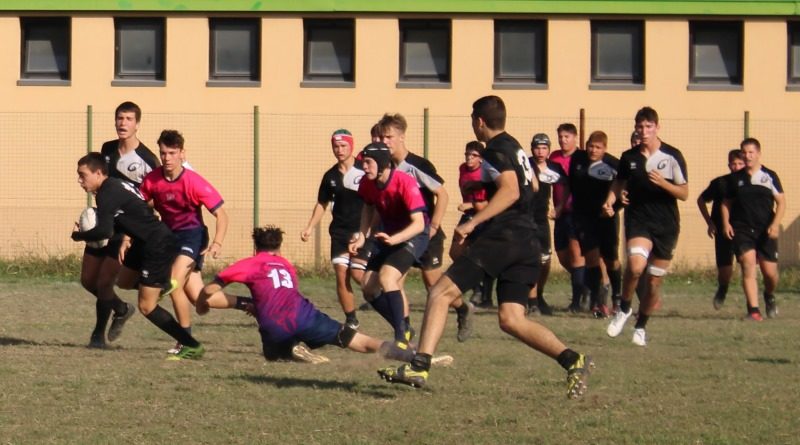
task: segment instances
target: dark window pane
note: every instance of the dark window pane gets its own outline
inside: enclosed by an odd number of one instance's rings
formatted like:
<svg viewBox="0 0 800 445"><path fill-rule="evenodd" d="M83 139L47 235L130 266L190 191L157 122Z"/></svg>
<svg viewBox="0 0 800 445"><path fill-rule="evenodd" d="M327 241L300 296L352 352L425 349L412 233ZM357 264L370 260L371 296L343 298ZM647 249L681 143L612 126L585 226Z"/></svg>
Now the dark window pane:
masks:
<svg viewBox="0 0 800 445"><path fill-rule="evenodd" d="M164 28L162 20L118 19L117 24L117 30L116 61L118 78L131 78L164 80Z"/></svg>
<svg viewBox="0 0 800 445"><path fill-rule="evenodd" d="M709 82L735 84L741 84L741 23L703 22L693 22L692 27L692 80L696 82Z"/></svg>
<svg viewBox="0 0 800 445"><path fill-rule="evenodd" d="M23 78L42 78L61 79L65 80L69 78L70 45L69 26L69 18L49 18L47 19L22 19L23 35L23 64L21 72Z"/></svg>
<svg viewBox="0 0 800 445"><path fill-rule="evenodd" d="M495 26L495 65L496 69L495 80L500 81L529 81L544 82L546 47L545 41L546 27L545 22L539 21L496 21Z"/></svg>
<svg viewBox="0 0 800 445"><path fill-rule="evenodd" d="M309 80L327 80L350 81L354 79L353 73L354 67L354 21L349 19L343 20L308 20L304 21L305 31L305 46L304 79Z"/></svg>
<svg viewBox="0 0 800 445"><path fill-rule="evenodd" d="M641 83L643 79L643 35L641 22L592 22L592 80L598 82L607 81L633 83Z"/></svg>
<svg viewBox="0 0 800 445"><path fill-rule="evenodd" d="M212 20L211 27L211 78L258 80L259 76L259 40L258 23L250 20Z"/></svg>
<svg viewBox="0 0 800 445"><path fill-rule="evenodd" d="M800 23L796 22L789 23L789 79L791 83L800 83Z"/></svg>
<svg viewBox="0 0 800 445"><path fill-rule="evenodd" d="M428 21L402 20L401 25L401 80L434 81L448 82L450 78L450 29L448 21Z"/></svg>

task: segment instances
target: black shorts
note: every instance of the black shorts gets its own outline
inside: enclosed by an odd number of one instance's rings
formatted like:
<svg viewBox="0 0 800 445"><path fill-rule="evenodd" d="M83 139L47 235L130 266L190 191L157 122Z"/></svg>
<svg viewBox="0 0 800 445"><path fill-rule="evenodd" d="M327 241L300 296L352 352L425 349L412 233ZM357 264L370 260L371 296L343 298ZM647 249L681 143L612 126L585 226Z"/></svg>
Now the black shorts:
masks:
<svg viewBox="0 0 800 445"><path fill-rule="evenodd" d="M638 237L646 238L652 242L653 247L650 256L658 259L669 260L673 258L680 229L674 224L661 222L659 221L640 221L634 218L629 218L626 214L625 223L625 234L627 240Z"/></svg>
<svg viewBox="0 0 800 445"><path fill-rule="evenodd" d="M755 250L758 259L763 261L774 262L778 262L778 245L777 240L769 237L766 229L758 231L752 228L740 227L734 227L734 237L732 243L735 254L738 257L750 250Z"/></svg>
<svg viewBox="0 0 800 445"><path fill-rule="evenodd" d="M84 255L90 255L96 257L109 257L114 259L118 258L119 253L119 249L121 245L122 240L122 236L116 235L109 239L107 245L101 248L89 247L87 244L84 250Z"/></svg>
<svg viewBox="0 0 800 445"><path fill-rule="evenodd" d="M418 263L421 257L427 248L429 238L427 233L423 232L410 240L394 246L390 246L376 241L377 250L373 256L369 259L366 270L377 271L385 264L394 267L402 273L407 272L414 264Z"/></svg>
<svg viewBox="0 0 800 445"><path fill-rule="evenodd" d="M607 260L615 261L619 259L619 219L616 215L612 218L581 216L575 215L574 220L576 231L582 254L584 255L588 252L594 249L598 249L601 257Z"/></svg>
<svg viewBox="0 0 800 445"><path fill-rule="evenodd" d="M472 242L461 257L460 255L445 273L463 293L476 287L486 274L497 280L497 293L498 303L511 302L527 305L528 294L538 278L541 259L538 239L535 230L529 229L521 230L507 227L505 228L490 228Z"/></svg>
<svg viewBox="0 0 800 445"><path fill-rule="evenodd" d="M144 248L144 242L140 241L132 240L129 248L125 254L125 257L122 264L127 268L138 272L142 271L145 253Z"/></svg>
<svg viewBox="0 0 800 445"><path fill-rule="evenodd" d="M544 220L540 221L536 221L537 229L537 238L539 242L541 261L543 264L550 260L552 253L552 244L550 225L548 220Z"/></svg>
<svg viewBox="0 0 800 445"><path fill-rule="evenodd" d="M134 241L131 248L131 252L137 244L141 244L142 254L142 262L140 272L140 284L149 287L163 287L170 284L172 265L178 254L179 249L176 237L165 227L163 231L154 235L146 241Z"/></svg>
<svg viewBox="0 0 800 445"><path fill-rule="evenodd" d="M179 255L183 255L188 257L195 261L194 271L201 271L204 263L204 255L199 254L208 247L209 239L209 234L206 226L191 229L173 231L179 246Z"/></svg>
<svg viewBox="0 0 800 445"><path fill-rule="evenodd" d="M347 347L339 342L339 334L343 327L341 323L332 319L322 312L317 310L314 315L313 322L309 323L306 327L298 329L293 335L288 338L279 341L275 341L267 332L260 331L262 342L262 350L265 358L270 361L281 360L291 360L291 349L300 342L304 342L309 348L314 349L327 345L335 345L341 347Z"/></svg>
<svg viewBox="0 0 800 445"><path fill-rule="evenodd" d="M573 215L570 213L566 213L555 220L553 237L554 239L554 246L556 251L562 251L568 248L570 240L577 240L577 234L573 219Z"/></svg>
<svg viewBox="0 0 800 445"><path fill-rule="evenodd" d="M428 246L427 248L420 258L416 266L423 270L431 270L441 268L444 250L444 241L446 237L444 233L440 228L433 237L429 239Z"/></svg>
<svg viewBox="0 0 800 445"><path fill-rule="evenodd" d="M724 235L722 230L718 228L717 233L714 238L716 267L721 267L732 266L734 258L733 241L729 239Z"/></svg>
<svg viewBox="0 0 800 445"><path fill-rule="evenodd" d="M330 257L333 262L337 258L346 256L349 257L349 245L350 239L355 231L351 232L339 231L331 231L330 234L331 239L330 250Z"/></svg>

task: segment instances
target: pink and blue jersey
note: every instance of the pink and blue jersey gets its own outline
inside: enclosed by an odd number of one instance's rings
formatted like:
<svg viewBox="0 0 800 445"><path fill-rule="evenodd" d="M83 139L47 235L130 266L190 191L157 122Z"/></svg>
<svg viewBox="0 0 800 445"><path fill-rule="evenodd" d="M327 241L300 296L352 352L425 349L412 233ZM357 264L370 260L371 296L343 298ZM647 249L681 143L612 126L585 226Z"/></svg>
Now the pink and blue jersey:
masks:
<svg viewBox="0 0 800 445"><path fill-rule="evenodd" d="M462 202L467 203L472 203L484 201L487 201L487 197L486 190L482 188L475 189L467 191L464 186L470 183L481 183L482 172L480 166L473 170L469 170L466 163L462 163L459 167L459 186L462 197Z"/></svg>
<svg viewBox="0 0 800 445"><path fill-rule="evenodd" d="M215 281L223 286L234 282L244 284L250 290L256 309L256 318L261 332L267 335L270 341L278 343L289 339L312 324L318 311L299 291L296 271L290 262L281 256L266 252L259 252L255 256L238 261L217 274Z"/></svg>
<svg viewBox="0 0 800 445"><path fill-rule="evenodd" d="M425 202L415 179L406 173L393 169L387 183L381 187L376 180L363 179L360 184L358 192L365 204L374 206L380 216L384 232L392 235L406 228L411 222L411 214L415 212L423 212L426 226L429 222Z"/></svg>
<svg viewBox="0 0 800 445"><path fill-rule="evenodd" d="M204 206L212 213L225 203L221 196L215 188L201 176L192 170L185 168L175 180L171 181L164 176L163 167L150 172L143 180L140 191L146 201L153 200L155 208L161 216L163 222L173 231L192 229L204 226L201 207Z"/></svg>
<svg viewBox="0 0 800 445"><path fill-rule="evenodd" d="M572 209L572 200L571 196L565 196L566 192L565 187L566 183L554 183L552 188L553 194L553 202L556 203L563 202L562 200L566 198L566 202L562 211L562 213L570 213ZM564 155L563 150L555 150L549 157L549 161L559 164L568 177L569 174L572 155L568 156Z"/></svg>

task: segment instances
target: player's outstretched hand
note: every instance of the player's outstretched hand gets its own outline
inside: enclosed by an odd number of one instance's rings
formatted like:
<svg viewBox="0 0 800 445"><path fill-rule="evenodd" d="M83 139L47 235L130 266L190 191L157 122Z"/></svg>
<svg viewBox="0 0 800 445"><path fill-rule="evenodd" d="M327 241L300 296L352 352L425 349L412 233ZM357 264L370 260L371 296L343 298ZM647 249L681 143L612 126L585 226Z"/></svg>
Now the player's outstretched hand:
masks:
<svg viewBox="0 0 800 445"><path fill-rule="evenodd" d="M202 250L201 255L203 255L210 254L213 258L217 258L221 250L222 244L218 242L214 241L203 251Z"/></svg>
<svg viewBox="0 0 800 445"><path fill-rule="evenodd" d="M306 242L310 239L312 231L310 227L307 227L302 231L300 235L301 241Z"/></svg>
<svg viewBox="0 0 800 445"><path fill-rule="evenodd" d="M710 238L714 238L716 235L716 228L714 224L712 223L710 223L708 224L707 233L709 237Z"/></svg>

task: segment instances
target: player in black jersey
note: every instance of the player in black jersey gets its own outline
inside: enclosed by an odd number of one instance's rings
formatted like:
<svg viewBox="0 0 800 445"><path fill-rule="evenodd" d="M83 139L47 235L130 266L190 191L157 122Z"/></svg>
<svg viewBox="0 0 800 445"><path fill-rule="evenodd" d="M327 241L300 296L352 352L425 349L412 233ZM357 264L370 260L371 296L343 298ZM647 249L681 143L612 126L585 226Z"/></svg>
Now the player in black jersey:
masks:
<svg viewBox="0 0 800 445"><path fill-rule="evenodd" d="M482 166L484 174L482 180L489 199L488 205L471 219L456 228L459 243L470 236L480 223L487 223L463 253L429 291L418 351L410 364L380 369L378 374L388 381L421 387L427 382L432 356L442 335L447 318L448 306L465 291L473 288L487 273L497 279L498 316L501 329L531 347L555 359L567 372L568 398L580 397L586 389L586 380L592 364L591 359L568 348L547 328L526 318L525 311L529 291L536 279L540 262L537 253L539 249L535 223L530 216L530 208L536 180L520 144L504 130L506 115L504 102L498 96L486 96L473 103L472 127L477 139L487 143Z"/></svg>
<svg viewBox="0 0 800 445"><path fill-rule="evenodd" d="M540 133L533 136L531 143L532 156L529 160L538 181L538 190L534 193L532 209L532 217L537 226L537 231L540 247L540 257L541 265L538 279L529 295L528 308L531 313L540 313L548 316L553 314L552 308L548 305L544 297L544 288L550 272L552 252L552 244L549 219L554 219L556 214L559 213L565 202L566 195L560 195L564 198L550 206L553 184L566 184L568 179L561 165L549 160L551 144L550 138L545 133Z"/></svg>
<svg viewBox="0 0 800 445"><path fill-rule="evenodd" d="M109 341L114 341L121 335L123 327L127 320L135 314L135 307L122 301L114 291L115 282L119 282L122 288L133 288L138 277L136 256L129 257L125 267L120 268L119 251L123 238L123 234L115 234L104 248L85 247L81 267L81 285L96 297L96 323L88 346L92 348L104 348L106 344L106 327L113 309L114 317L107 336ZM101 153L109 165L109 173L112 177L124 179L138 187L147 173L158 165L158 160L138 139L137 134L141 117L141 109L133 102L124 102L115 109L115 129L119 138L102 144Z"/></svg>
<svg viewBox="0 0 800 445"><path fill-rule="evenodd" d="M158 305L159 294L165 286L169 286L172 263L178 252L177 240L167 226L157 219L134 186L117 178L109 178L108 173L108 166L103 156L97 153L89 153L78 161L78 182L86 192L95 194L97 206L97 225L92 229L84 232L75 231L71 234L74 241L95 241L110 238L116 230L131 237L142 251L142 264L139 281L138 302L139 311L150 321L183 345L181 351L169 359L178 360L187 358L196 359L204 354L204 348L200 343L181 327L172 315Z"/></svg>
<svg viewBox="0 0 800 445"><path fill-rule="evenodd" d="M352 134L347 129L339 129L332 134L331 141L333 154L338 162L323 174L318 192L317 201L313 209L311 217L307 225L301 233L301 240L305 242L310 239L313 229L320 221L328 205L332 203L332 218L329 228L331 243L330 254L336 277L337 295L346 319L345 323L355 330L359 327L350 277L360 284L367 264L352 261L348 249L351 235L359 230L363 201L358 194L358 188L364 174L360 161L356 161L353 155L354 140Z"/></svg>
<svg viewBox="0 0 800 445"><path fill-rule="evenodd" d="M650 316L660 303L660 288L674 253L680 228L680 221L677 200L686 200L688 196L687 172L685 160L679 150L663 142L658 138L659 124L657 111L649 107L644 107L637 112L635 119L635 128L642 140L641 144L624 152L620 158L618 174L604 205L604 211L611 217L614 213L614 205L621 196L623 190L627 191L627 202L624 220L628 259L624 277L620 308L608 326L607 332L610 337L618 336L632 313L631 302L640 277L647 268L648 290L641 300L633 340L634 344L645 346L647 342L645 328Z"/></svg>
<svg viewBox="0 0 800 445"><path fill-rule="evenodd" d="M610 313L601 290L602 280L601 261L605 265L611 284L613 295L619 295L621 284L621 270L618 251L619 247L619 218L616 212L610 216L605 214L603 207L612 183L617 175L619 159L607 153L608 136L602 131L592 132L586 142L586 149L573 154L570 165L569 188L572 199L573 219L582 253L586 261L585 282L590 291L591 309L596 318L606 318Z"/></svg>
<svg viewBox="0 0 800 445"><path fill-rule="evenodd" d="M416 180L426 204L430 217L430 240L427 249L421 258L418 265L422 271L423 280L427 289L434 285L442 275L442 265L445 235L440 226L448 204L449 196L444 186L444 180L439 176L435 167L430 161L409 151L405 143L405 135L407 128L406 118L399 114L385 114L378 123L381 135L381 141L388 146L392 155L392 160L398 170L408 174ZM458 318L458 329L457 338L461 341L466 341L471 334L472 327L471 316L475 310L471 302L465 303L460 297L452 303ZM404 299L406 306L408 302L404 294Z"/></svg>
<svg viewBox="0 0 800 445"><path fill-rule="evenodd" d="M782 185L776 173L761 164L761 144L756 138L747 138L740 145L745 158L746 167L730 175L721 212L725 235L733 241L733 248L742 269L742 284L747 302L748 313L745 320L762 321L759 306L756 264L760 267L763 276L766 311L767 318L775 318L778 313L774 292L778 283L778 245L777 241L780 230L780 223L785 212L786 204Z"/></svg>
<svg viewBox="0 0 800 445"><path fill-rule="evenodd" d="M722 203L725 198L726 186L729 179L729 174L714 178L697 199L697 205L707 225L707 232L709 237L714 239L718 286L713 299L713 307L719 310L724 303L732 276L734 255L732 241L725 236L722 220L721 209ZM740 149L733 149L728 154L728 166L730 173L734 173L745 167L744 155ZM707 206L709 202L713 203L710 215Z"/></svg>

